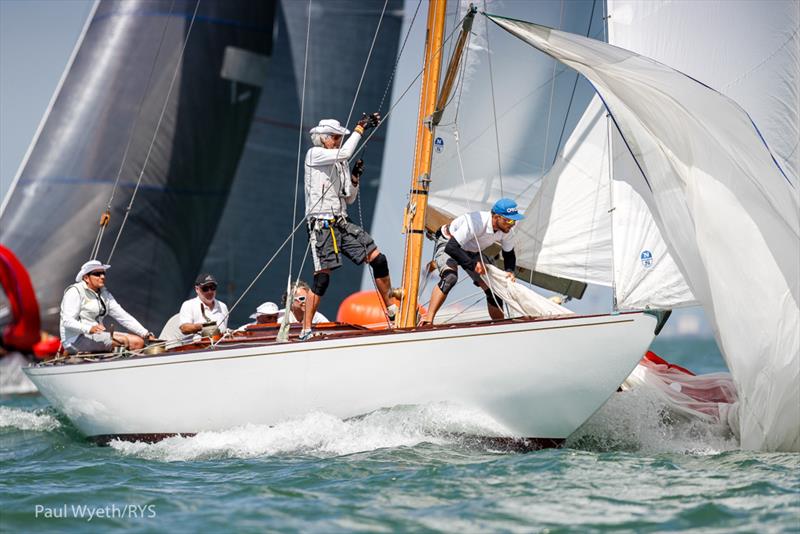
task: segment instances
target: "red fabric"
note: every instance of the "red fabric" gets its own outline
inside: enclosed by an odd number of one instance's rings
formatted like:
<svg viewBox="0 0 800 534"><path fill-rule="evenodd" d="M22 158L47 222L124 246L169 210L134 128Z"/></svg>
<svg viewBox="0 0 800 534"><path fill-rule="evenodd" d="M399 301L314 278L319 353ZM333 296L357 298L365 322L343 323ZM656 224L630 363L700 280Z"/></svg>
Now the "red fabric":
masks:
<svg viewBox="0 0 800 534"><path fill-rule="evenodd" d="M662 365L666 365L670 369L674 369L682 372L692 376L696 374L678 365L671 364L657 355L651 351L647 351L642 361L642 363L646 365L648 361L657 364Z"/></svg>
<svg viewBox="0 0 800 534"><path fill-rule="evenodd" d="M32 348L34 354L39 359L47 359L57 354L61 347L61 343L59 337L52 336L35 343Z"/></svg>
<svg viewBox="0 0 800 534"><path fill-rule="evenodd" d="M31 352L32 348L40 339L40 319L38 303L27 271L10 249L0 245L0 281L10 303L13 321L1 332L3 345L10 348L26 352Z"/></svg>

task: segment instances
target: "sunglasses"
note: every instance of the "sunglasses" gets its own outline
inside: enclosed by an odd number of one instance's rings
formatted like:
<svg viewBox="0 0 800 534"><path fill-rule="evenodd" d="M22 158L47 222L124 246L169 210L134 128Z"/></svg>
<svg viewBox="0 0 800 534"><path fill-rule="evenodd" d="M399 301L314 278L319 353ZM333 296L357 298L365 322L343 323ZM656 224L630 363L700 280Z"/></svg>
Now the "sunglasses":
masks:
<svg viewBox="0 0 800 534"><path fill-rule="evenodd" d="M202 292L207 292L216 291L217 289L217 285L211 284L212 285L201 286L200 288Z"/></svg>
<svg viewBox="0 0 800 534"><path fill-rule="evenodd" d="M93 272L87 273L90 275L88 276L93 276L97 277L104 276L106 275L105 271L95 271L97 272Z"/></svg>
<svg viewBox="0 0 800 534"><path fill-rule="evenodd" d="M297 296L293 298L295 299L294 300L298 302L305 302L306 298L306 296Z"/></svg>
<svg viewBox="0 0 800 534"><path fill-rule="evenodd" d="M507 225L512 226L513 226L516 224L516 220L507 218L505 217L501 217Z"/></svg>

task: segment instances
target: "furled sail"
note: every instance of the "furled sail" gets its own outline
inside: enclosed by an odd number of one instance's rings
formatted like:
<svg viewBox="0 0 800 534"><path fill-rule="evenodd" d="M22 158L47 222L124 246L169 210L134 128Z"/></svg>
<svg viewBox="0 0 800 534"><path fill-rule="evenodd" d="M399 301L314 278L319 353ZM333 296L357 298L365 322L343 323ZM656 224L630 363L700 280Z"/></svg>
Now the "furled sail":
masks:
<svg viewBox="0 0 800 534"><path fill-rule="evenodd" d="M795 176L779 164L748 114L735 102L707 86L656 61L610 45L530 23L491 16L491 20L519 38L586 76L597 89L639 167L652 197L646 201L677 265L712 321L718 342L741 395L738 409L742 446L749 449L800 450L800 312L800 213Z"/></svg>

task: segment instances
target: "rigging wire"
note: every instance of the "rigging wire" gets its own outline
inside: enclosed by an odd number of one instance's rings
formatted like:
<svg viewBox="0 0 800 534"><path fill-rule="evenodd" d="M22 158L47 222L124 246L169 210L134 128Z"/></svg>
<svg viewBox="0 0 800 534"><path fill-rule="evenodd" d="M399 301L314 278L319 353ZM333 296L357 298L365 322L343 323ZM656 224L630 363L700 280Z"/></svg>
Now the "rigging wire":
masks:
<svg viewBox="0 0 800 534"><path fill-rule="evenodd" d="M145 87L137 107L137 114L132 127L129 133L127 141L120 164L105 211L101 218L101 222L90 256L90 260L96 260L104 234L110 220L110 215L113 201L129 151L134 135L142 114L143 106L145 100L150 91L153 76L165 39L166 33L175 4L175 0L172 0L171 4L166 18L164 24L158 46L153 60Z"/></svg>
<svg viewBox="0 0 800 534"><path fill-rule="evenodd" d="M484 21L484 25L486 29L487 55L488 62L491 93L493 121L495 134L496 151L498 170L498 174L500 185L501 197L504 197L503 177L500 153L499 131L497 121L496 103L491 56L491 51L489 37L489 25L485 23L485 18ZM486 0L483 0L484 12L487 12L486 4Z"/></svg>
<svg viewBox="0 0 800 534"><path fill-rule="evenodd" d="M157 123L143 164L135 187L128 205L121 225L119 229L106 263L110 263L119 240L128 218L138 191L153 148L163 120L182 61L196 18L201 0L197 0L187 32L180 51L166 97Z"/></svg>
<svg viewBox="0 0 800 534"><path fill-rule="evenodd" d="M541 176L544 177L546 167L547 153L549 142L549 137L551 117L554 99L555 81L555 75L558 62L553 59L553 72L551 76L551 88L547 118L545 126L545 138L542 161ZM564 0L561 0L560 13L559 29L561 29L563 25L564 5Z"/></svg>
<svg viewBox="0 0 800 534"><path fill-rule="evenodd" d="M391 106L388 112L379 125L372 129L370 134L359 146L350 158L354 157L363 150L372 137L382 128L386 120L393 112L423 74L424 69L421 69L411 81ZM278 253L280 253L292 237L305 222L305 215L296 224L288 236L253 279L234 304L229 310L229 314L237 306L267 269L271 265ZM442 45L436 53L441 53L443 46L451 39L455 32L454 29L443 41ZM331 183L324 189L319 200L309 209L313 210L333 184Z"/></svg>
<svg viewBox="0 0 800 534"><path fill-rule="evenodd" d="M306 92L307 73L310 39L311 15L311 10L312 0L308 0L307 19L307 33L306 38L302 89L301 98L300 118L297 145L296 176L293 207L293 214L292 221L297 220L297 208L299 191L300 175L300 164L301 158L302 142L304 131L304 108ZM289 256L289 276L291 276L293 264L294 248L294 233L292 233L292 237Z"/></svg>
<svg viewBox="0 0 800 534"><path fill-rule="evenodd" d="M551 166L555 164L559 153L565 132L567 123L575 95L578 82L580 78L580 74L576 71L570 97L558 141ZM589 37L591 33L592 24L597 0L593 0L592 8L589 20L589 24L587 29L586 36Z"/></svg>
<svg viewBox="0 0 800 534"><path fill-rule="evenodd" d="M557 62L553 60L553 68L551 78L551 87L547 118L545 125L545 138L543 150L540 181L539 179L540 187L542 181L545 177L545 173L547 157L547 151L549 143L549 135L550 125L554 96L554 92L556 81L556 72ZM560 14L559 29L563 26L564 2L565 1L561 0L560 9ZM541 228L541 221L544 210L537 210L537 227ZM532 280L535 272L534 267L529 270L528 284L533 284ZM557 157L558 151L555 152Z"/></svg>

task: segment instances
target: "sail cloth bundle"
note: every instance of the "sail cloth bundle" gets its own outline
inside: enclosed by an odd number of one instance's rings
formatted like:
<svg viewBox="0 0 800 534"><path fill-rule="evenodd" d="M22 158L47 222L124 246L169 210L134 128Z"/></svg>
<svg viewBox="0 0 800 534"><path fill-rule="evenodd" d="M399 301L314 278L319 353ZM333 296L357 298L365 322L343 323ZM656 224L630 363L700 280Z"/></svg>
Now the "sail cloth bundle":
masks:
<svg viewBox="0 0 800 534"><path fill-rule="evenodd" d="M571 310L559 305L547 298L537 293L523 284L510 281L507 277L508 273L492 265L486 264L487 274L482 276L483 279L496 295L502 299L509 307L513 316L522 316L535 317L569 315L575 314Z"/></svg>

